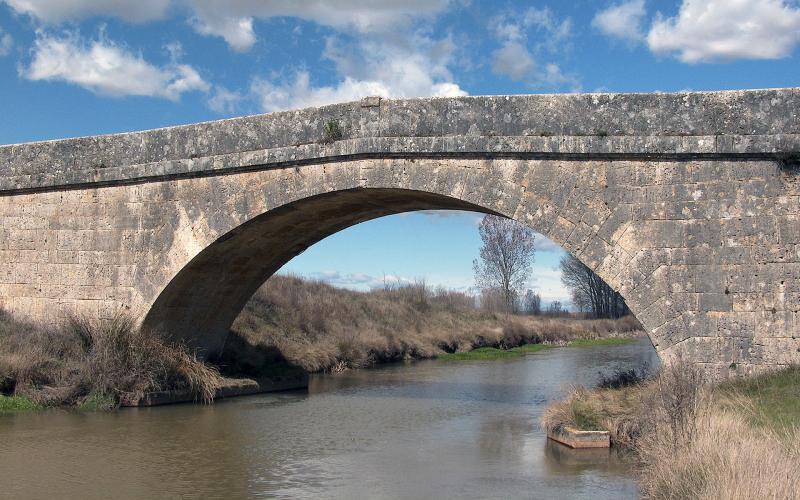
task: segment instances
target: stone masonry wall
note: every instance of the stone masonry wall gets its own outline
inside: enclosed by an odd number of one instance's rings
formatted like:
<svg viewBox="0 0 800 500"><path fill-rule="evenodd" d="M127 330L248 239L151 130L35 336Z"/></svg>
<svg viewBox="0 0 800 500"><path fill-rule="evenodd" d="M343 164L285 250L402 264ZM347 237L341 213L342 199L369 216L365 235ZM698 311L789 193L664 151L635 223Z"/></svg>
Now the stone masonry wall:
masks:
<svg viewBox="0 0 800 500"><path fill-rule="evenodd" d="M681 353L718 378L800 361L800 88L691 93L538 95L392 100L371 97L357 102L132 133L0 146L0 307L36 321L53 321L70 310L93 317L108 317L120 311L212 355L222 350L229 326L253 292L286 261L323 237L369 218L416 209L464 209L509 216L548 236L591 267L624 296L665 361Z"/></svg>
<svg viewBox="0 0 800 500"><path fill-rule="evenodd" d="M768 161L667 161L433 160L386 159L349 161L220 176L0 197L0 305L17 314L47 322L67 309L102 318L122 309L140 320L154 308L167 308L165 314L183 318L170 334L213 350L224 337L226 325L212 325L214 318L234 318L245 299L275 270L263 261L283 263L320 237L318 228L336 219L331 231L372 216L413 208L468 208L506 215L531 226L578 257L621 293L647 329L661 356L670 359L678 350L716 376L800 361L800 187L797 176ZM160 303L159 298L181 272L199 266L199 255L216 264L199 269L190 284L173 295L186 300ZM323 194L355 191L366 193L355 204L334 196L323 207L303 202ZM272 215L290 203L294 217L288 232ZM388 189L395 195L372 207L369 193ZM242 290L236 298L224 286L228 281ZM226 240L238 242L216 255ZM430 193L434 198L416 199L417 193ZM466 206L450 206L448 200L464 202Z"/></svg>

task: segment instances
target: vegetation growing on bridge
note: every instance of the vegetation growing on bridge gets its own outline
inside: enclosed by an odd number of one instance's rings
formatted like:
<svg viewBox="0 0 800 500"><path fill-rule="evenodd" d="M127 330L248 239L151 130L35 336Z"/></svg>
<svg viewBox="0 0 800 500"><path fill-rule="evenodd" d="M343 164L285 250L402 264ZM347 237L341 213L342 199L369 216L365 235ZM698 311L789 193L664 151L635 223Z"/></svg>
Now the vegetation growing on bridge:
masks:
<svg viewBox="0 0 800 500"><path fill-rule="evenodd" d="M800 367L795 366L749 379L736 379L714 386L705 384L697 368L679 361L652 377L632 376L627 372L606 380L603 387L592 390L581 388L574 388L565 400L551 404L545 412L541 423L548 431L568 426L586 430L609 430L614 445L633 450L640 464L640 485L644 498L795 498L800 487L800 407L798 400L800 385Z"/></svg>

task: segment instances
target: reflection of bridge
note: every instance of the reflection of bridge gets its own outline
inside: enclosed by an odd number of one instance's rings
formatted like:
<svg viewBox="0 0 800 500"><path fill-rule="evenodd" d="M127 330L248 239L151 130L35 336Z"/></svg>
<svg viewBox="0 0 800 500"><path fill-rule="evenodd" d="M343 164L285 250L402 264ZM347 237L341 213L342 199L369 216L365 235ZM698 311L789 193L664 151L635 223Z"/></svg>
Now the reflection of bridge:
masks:
<svg viewBox="0 0 800 500"><path fill-rule="evenodd" d="M111 315L122 307L145 323L214 354L221 349L229 326L252 293L285 262L325 236L362 221L392 213L422 209L462 209L501 214L519 220L562 245L622 293L634 313L643 322L662 356L675 354L679 345L692 360L723 376L735 363L739 371L800 360L800 182L795 161L800 150L800 89L677 94L511 96L394 101L368 97L360 102L134 133L0 147L0 300L6 309L36 319L50 318L54 311L76 310L92 316Z"/></svg>

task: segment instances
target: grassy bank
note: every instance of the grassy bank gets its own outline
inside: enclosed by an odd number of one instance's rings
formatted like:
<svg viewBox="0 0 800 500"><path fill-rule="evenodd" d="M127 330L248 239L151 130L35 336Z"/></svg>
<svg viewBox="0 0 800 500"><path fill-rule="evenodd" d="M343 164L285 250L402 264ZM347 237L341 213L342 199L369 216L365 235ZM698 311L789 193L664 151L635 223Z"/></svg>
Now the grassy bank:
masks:
<svg viewBox="0 0 800 500"><path fill-rule="evenodd" d="M30 411L33 410L41 409L42 406L23 396L6 396L0 395L0 412Z"/></svg>
<svg viewBox="0 0 800 500"><path fill-rule="evenodd" d="M218 384L219 375L216 369L198 360L195 355L181 346L164 341L159 335L135 329L127 318L121 316L106 321L90 322L74 319L65 321L58 325L44 326L21 322L0 310L0 394L12 395L0 401L3 409L23 410L47 406L67 405L91 409L107 409L115 406L123 394L142 394L146 392L170 389L191 389L202 399L211 400Z"/></svg>
<svg viewBox="0 0 800 500"><path fill-rule="evenodd" d="M575 341L594 341L614 336L632 336L639 333L641 325L632 317L615 320L587 320L499 315L487 313L475 308L472 298L464 294L446 290L433 290L423 284L360 292L338 289L324 283L283 276L273 276L253 297L233 325L234 338L249 345L277 349L287 360L312 372L364 367L383 362L437 357L479 359L519 355L523 351L512 349L526 344L564 344Z"/></svg>
<svg viewBox="0 0 800 500"><path fill-rule="evenodd" d="M713 386L704 383L699 373L690 366L678 363L662 370L657 376L642 380L629 374L605 380L602 387L594 389L575 388L566 399L549 406L542 419L543 426L550 430L566 426L587 430L608 430L615 445L630 449L638 460L640 484L643 497L655 499L680 498L796 498L800 487L800 395L800 368L794 367L748 379L735 379Z"/></svg>
<svg viewBox="0 0 800 500"><path fill-rule="evenodd" d="M190 389L203 401L212 400L222 376L257 378L296 377L299 371L332 371L369 366L382 362L443 356L478 358L522 355L556 345L587 345L623 342L617 337L638 335L640 326L635 319L593 320L495 315L478 310L470 296L446 290L431 290L423 285L405 286L363 293L335 288L323 283L275 275L254 295L234 324L221 357L208 364L184 347L164 340L159 334L135 329L128 318L122 317L92 323L73 318L58 325L34 325L17 320L0 310L0 394L20 396L35 406L68 405L90 410L114 408L124 396L134 400L147 392ZM23 407L22 400L7 401L3 405Z"/></svg>

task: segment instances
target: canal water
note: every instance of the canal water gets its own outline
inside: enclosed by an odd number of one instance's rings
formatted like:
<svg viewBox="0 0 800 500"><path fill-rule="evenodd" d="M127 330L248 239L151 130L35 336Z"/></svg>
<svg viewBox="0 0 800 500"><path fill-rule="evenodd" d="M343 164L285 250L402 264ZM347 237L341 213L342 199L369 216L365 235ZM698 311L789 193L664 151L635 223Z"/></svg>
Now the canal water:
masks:
<svg viewBox="0 0 800 500"><path fill-rule="evenodd" d="M552 349L520 358L488 361L424 361L312 377L309 392L259 395L218 402L211 406L183 405L95 414L56 410L30 414L0 415L0 497L23 499L66 498L92 499L163 498L339 498L344 499L523 498L616 499L637 497L637 489L626 458L608 450L573 451L547 441L537 422L547 402L564 395L571 384L593 384L601 373L648 363L652 366L659 362L648 338L624 346Z"/></svg>

